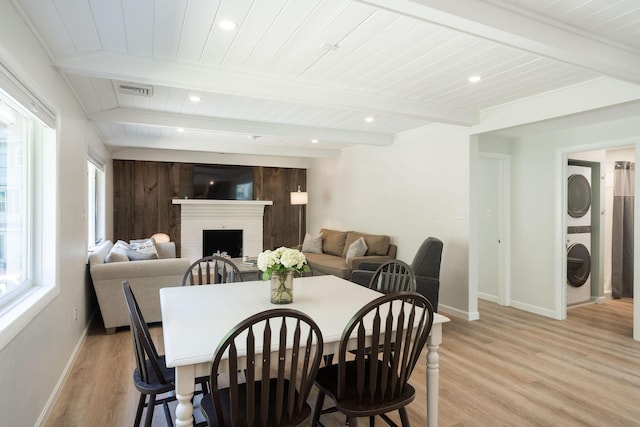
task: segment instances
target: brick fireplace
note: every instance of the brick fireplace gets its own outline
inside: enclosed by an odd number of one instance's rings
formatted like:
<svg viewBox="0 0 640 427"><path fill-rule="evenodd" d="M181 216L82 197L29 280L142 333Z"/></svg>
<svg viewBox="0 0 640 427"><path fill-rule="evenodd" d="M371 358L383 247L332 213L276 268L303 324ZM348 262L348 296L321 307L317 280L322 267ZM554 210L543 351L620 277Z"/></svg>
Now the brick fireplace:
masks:
<svg viewBox="0 0 640 427"><path fill-rule="evenodd" d="M263 250L263 226L264 206L273 204L273 201L241 201L219 200L179 199L174 199L171 203L181 205L181 257L188 258L193 262L202 256L203 230L242 230L243 242L243 254L252 257L256 256Z"/></svg>

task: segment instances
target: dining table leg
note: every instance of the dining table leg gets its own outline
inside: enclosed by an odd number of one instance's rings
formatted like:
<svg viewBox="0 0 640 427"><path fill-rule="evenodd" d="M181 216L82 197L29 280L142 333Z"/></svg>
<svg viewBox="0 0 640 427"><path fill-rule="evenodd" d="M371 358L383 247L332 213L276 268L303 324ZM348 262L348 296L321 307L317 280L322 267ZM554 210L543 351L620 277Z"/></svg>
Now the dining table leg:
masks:
<svg viewBox="0 0 640 427"><path fill-rule="evenodd" d="M439 360L438 349L442 341L442 324L433 324L427 343L428 350L426 358L427 370L427 427L437 427L438 423L438 410L439 388Z"/></svg>
<svg viewBox="0 0 640 427"><path fill-rule="evenodd" d="M175 374L176 396L178 403L176 409L176 418L175 427L193 427L193 406L192 399L194 395L195 387L194 365L188 365L186 366L180 366L175 368Z"/></svg>

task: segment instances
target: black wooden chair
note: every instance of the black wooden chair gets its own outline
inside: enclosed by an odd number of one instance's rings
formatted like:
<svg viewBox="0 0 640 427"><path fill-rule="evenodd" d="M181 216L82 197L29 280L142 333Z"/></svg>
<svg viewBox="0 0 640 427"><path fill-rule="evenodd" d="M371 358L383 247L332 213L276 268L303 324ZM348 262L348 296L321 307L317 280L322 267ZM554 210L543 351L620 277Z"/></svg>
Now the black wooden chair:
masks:
<svg viewBox="0 0 640 427"><path fill-rule="evenodd" d="M323 347L321 331L314 321L302 312L290 309L272 309L252 316L235 326L218 346L214 354L210 378L211 394L204 395L201 401L202 410L210 426L293 426L301 424L311 415L311 408L307 400L320 363ZM237 373L229 376L227 387L220 382L227 377L222 372L236 373L245 369L245 382L239 382ZM238 356L238 347L246 349L246 364L242 363ZM271 351L263 352L263 348ZM222 369L224 363L227 367Z"/></svg>
<svg viewBox="0 0 640 427"><path fill-rule="evenodd" d="M405 291L416 292L416 279L411 266L402 261L394 259L378 264L376 269L367 276L369 288L385 294L393 292ZM325 365L331 364L333 360L334 355L330 354L325 356ZM371 348L367 349L370 353Z"/></svg>
<svg viewBox="0 0 640 427"><path fill-rule="evenodd" d="M145 427L150 427L152 423L155 405L163 405L167 425L172 426L172 415L168 403L176 400L174 393L175 387L175 369L166 367L164 355L159 355L135 297L128 282L123 280L122 286L130 318L131 332L136 363L136 368L133 374L134 384L140 395L134 426L139 427L144 409L147 408L147 413L145 419ZM196 380L201 386L201 393L206 392L208 378L204 377ZM165 396L159 399L160 394Z"/></svg>
<svg viewBox="0 0 640 427"><path fill-rule="evenodd" d="M230 259L215 255L210 255L202 258L196 261L188 268L183 277L182 286L192 285L199 285L225 283L242 282L242 277L239 269Z"/></svg>
<svg viewBox="0 0 640 427"><path fill-rule="evenodd" d="M369 284L369 288L386 294L392 292L407 291L416 292L416 278L411 266L400 260L389 260L379 265L370 280Z"/></svg>
<svg viewBox="0 0 640 427"><path fill-rule="evenodd" d="M337 363L319 369L315 383L318 388L318 393L312 425L318 425L322 413L338 411L346 415L350 426L356 426L358 417L369 417L372 426L374 417L380 415L389 425L394 425L385 413L398 410L403 427L409 425L406 407L415 397L415 390L408 382L427 340L433 321L433 309L427 299L417 292L394 292L382 296L366 305L354 315L345 328L340 343ZM322 410L326 395L335 402L335 407ZM353 354L348 351L355 338L356 350ZM370 343L367 343L367 331L372 331ZM378 353L369 351L369 348L380 348Z"/></svg>
<svg viewBox="0 0 640 427"><path fill-rule="evenodd" d="M440 239L433 237L427 237L423 242L417 251L411 264L414 273L416 278L416 291L425 296L430 302L436 312L438 309L438 302L440 281L439 279L443 247L443 243ZM350 280L355 283L368 287L373 274L380 265L380 263L368 262L364 262L359 265L358 269L353 271Z"/></svg>

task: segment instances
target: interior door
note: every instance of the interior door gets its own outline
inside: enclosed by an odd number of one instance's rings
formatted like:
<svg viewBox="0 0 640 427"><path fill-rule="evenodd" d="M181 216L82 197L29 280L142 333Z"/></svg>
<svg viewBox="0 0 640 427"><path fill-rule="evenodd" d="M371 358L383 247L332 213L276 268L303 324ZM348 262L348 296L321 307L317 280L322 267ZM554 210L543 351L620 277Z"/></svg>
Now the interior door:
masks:
<svg viewBox="0 0 640 427"><path fill-rule="evenodd" d="M479 218L478 291L478 297L504 305L509 305L508 278L508 236L506 232L508 221L508 163L508 156L501 155L481 154L478 165L479 183L478 189L479 208L478 212Z"/></svg>

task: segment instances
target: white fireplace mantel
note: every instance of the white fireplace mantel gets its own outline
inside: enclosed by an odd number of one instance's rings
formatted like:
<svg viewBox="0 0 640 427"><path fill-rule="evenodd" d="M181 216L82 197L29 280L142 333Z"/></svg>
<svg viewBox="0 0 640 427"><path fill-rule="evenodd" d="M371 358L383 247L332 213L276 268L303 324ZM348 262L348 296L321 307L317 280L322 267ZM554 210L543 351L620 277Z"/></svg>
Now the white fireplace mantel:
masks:
<svg viewBox="0 0 640 427"><path fill-rule="evenodd" d="M193 262L202 256L202 230L231 229L238 229L243 230L243 255L256 256L263 250L263 226L264 206L273 205L273 201L250 200L246 201L197 199L173 199L172 204L181 206L181 257L188 258Z"/></svg>
<svg viewBox="0 0 640 427"><path fill-rule="evenodd" d="M171 204L190 205L233 205L240 206L263 205L261 206L269 205L273 205L273 201L249 200L223 200L201 199L173 199Z"/></svg>

